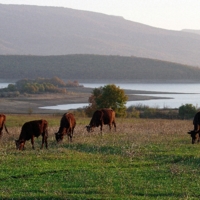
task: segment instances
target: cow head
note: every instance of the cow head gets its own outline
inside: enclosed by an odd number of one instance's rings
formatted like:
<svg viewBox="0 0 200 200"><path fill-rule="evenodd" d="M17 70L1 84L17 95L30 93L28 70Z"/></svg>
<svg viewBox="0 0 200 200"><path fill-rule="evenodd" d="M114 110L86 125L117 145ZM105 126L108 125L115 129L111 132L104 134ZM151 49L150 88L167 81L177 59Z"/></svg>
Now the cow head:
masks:
<svg viewBox="0 0 200 200"><path fill-rule="evenodd" d="M59 133L55 133L55 137L57 142L59 142L63 140L63 138L64 134L62 133L61 133L57 132Z"/></svg>
<svg viewBox="0 0 200 200"><path fill-rule="evenodd" d="M189 131L188 134L190 134L192 139L192 143L193 145L196 141L199 142L199 135L197 131L191 130L193 131Z"/></svg>
<svg viewBox="0 0 200 200"><path fill-rule="evenodd" d="M87 125L86 128L86 129L88 133L94 131L93 127L91 125Z"/></svg>
<svg viewBox="0 0 200 200"><path fill-rule="evenodd" d="M23 150L24 150L25 141L23 140L15 140L16 148L16 149Z"/></svg>

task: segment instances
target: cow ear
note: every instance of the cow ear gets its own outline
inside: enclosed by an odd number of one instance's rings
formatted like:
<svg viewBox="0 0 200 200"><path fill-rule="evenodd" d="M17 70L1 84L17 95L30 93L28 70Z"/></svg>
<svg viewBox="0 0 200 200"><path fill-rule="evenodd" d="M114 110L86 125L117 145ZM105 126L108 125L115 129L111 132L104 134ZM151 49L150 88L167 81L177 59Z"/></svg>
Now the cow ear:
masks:
<svg viewBox="0 0 200 200"><path fill-rule="evenodd" d="M192 132L193 131L189 131L188 134L191 134Z"/></svg>

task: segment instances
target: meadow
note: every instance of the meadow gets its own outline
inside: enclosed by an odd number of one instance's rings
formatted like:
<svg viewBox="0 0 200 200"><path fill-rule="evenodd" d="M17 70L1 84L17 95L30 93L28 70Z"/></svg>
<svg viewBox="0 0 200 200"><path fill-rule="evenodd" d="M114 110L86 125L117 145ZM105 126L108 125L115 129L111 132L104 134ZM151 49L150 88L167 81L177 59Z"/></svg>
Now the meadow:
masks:
<svg viewBox="0 0 200 200"><path fill-rule="evenodd" d="M10 134L4 132L0 142L0 180L1 184L0 191L0 199L110 199L133 199L146 200L161 199L165 200L182 199L200 199L200 172L199 168L200 162L200 144L191 145L191 139L187 132L188 130L193 128L192 120L139 119L129 118L123 119L117 118L117 131L109 132L108 127L104 126L102 136L97 127L93 133L87 133L85 126L89 123L90 118L77 117L77 124L74 135L73 142L69 143L66 136L63 142L58 144L55 140L54 133L58 131L61 115L7 115L7 120L6 124ZM41 137L35 139L35 150L31 149L30 141L26 142L24 151L16 150L14 139L18 139L21 127L24 122L35 119L40 119L45 118L49 123L49 136L48 141L49 145L48 149L40 149L41 141Z"/></svg>

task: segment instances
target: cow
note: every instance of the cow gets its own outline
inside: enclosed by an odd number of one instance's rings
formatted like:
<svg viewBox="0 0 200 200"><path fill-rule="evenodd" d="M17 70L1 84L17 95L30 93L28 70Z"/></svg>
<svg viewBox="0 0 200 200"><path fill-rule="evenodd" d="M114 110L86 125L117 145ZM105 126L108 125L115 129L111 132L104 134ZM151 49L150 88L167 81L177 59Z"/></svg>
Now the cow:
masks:
<svg viewBox="0 0 200 200"><path fill-rule="evenodd" d="M56 133L55 134L56 141L59 142L63 140L64 135L67 135L68 137L68 141L72 142L73 132L74 134L74 129L76 125L76 121L74 115L71 113L65 113L62 117L60 121L60 126L58 132Z"/></svg>
<svg viewBox="0 0 200 200"><path fill-rule="evenodd" d="M41 149L42 149L45 142L46 148L48 148L47 140L48 136L48 132L47 127L48 129L48 123L46 120L42 119L41 120L37 120L31 121L24 123L21 129L21 134L20 132L19 139L17 140L15 140L16 146L16 148L20 150L24 150L24 148L25 142L31 139L32 149L36 149L34 147L34 137L39 137L41 134L42 138L42 142Z"/></svg>
<svg viewBox="0 0 200 200"><path fill-rule="evenodd" d="M2 131L4 127L6 131L9 135L9 133L5 124L6 118L7 117L3 114L0 114L0 139L3 133Z"/></svg>
<svg viewBox="0 0 200 200"><path fill-rule="evenodd" d="M188 132L188 134L190 134L192 139L192 143L193 145L196 141L199 142L200 140L200 112L197 112L194 117L193 121L194 129Z"/></svg>
<svg viewBox="0 0 200 200"><path fill-rule="evenodd" d="M94 131L92 130L96 127L99 127L100 125L100 130L102 134L102 130L103 124L107 125L105 124L109 125L110 132L113 124L115 128L115 132L116 130L115 115L115 111L111 109L107 108L102 108L104 109L97 110L94 112L91 120L88 126L86 126L87 131L89 132Z"/></svg>

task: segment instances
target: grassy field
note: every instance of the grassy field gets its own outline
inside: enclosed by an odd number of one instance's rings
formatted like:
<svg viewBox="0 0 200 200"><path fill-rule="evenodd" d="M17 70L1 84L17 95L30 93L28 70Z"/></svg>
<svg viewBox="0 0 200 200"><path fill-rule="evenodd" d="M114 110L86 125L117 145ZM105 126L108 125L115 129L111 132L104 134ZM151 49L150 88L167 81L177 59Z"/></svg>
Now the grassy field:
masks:
<svg viewBox="0 0 200 200"><path fill-rule="evenodd" d="M107 126L104 127L103 135L100 135L98 127L93 133L87 133L85 127L89 122L90 118L77 118L77 123L72 144L68 142L67 137L60 145L55 142L54 134L58 129L60 119L60 115L8 115L6 124L11 135L6 135L5 130L0 143L0 180L1 184L0 191L0 199L141 199L171 199L200 199L200 173L199 169L200 161L200 144L191 145L191 139L187 132L192 126L192 121L151 119L117 119L117 132L109 132ZM24 151L19 151L15 149L14 139L18 138L22 124L28 120L46 118L49 123L49 149L40 150L41 141L41 137L35 139L35 150L31 149L30 140L26 143Z"/></svg>

